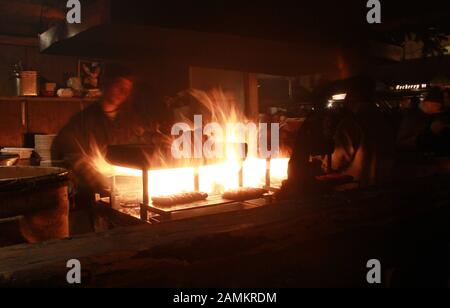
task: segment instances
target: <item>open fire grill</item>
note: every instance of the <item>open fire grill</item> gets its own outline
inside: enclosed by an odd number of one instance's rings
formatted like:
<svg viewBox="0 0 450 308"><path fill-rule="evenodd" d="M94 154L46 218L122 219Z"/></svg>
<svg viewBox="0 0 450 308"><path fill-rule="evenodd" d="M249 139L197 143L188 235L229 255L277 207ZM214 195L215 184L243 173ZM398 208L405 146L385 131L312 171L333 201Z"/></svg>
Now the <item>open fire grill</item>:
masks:
<svg viewBox="0 0 450 308"><path fill-rule="evenodd" d="M107 151L106 160L111 164L120 168L127 168L136 172L132 174L116 174L110 177L110 187L107 192L99 201L109 203L112 209L147 222L158 222L172 219L174 214L182 215L192 213L199 210L205 212L218 210L222 206L226 206L228 210L264 205L272 202L272 195L279 187L273 184L271 173L271 159L259 160L259 169L264 169L264 174L257 188L265 189L265 193L255 198L242 198L242 200L233 200L225 199L221 193L209 193L207 199L164 206L153 204L150 191L153 181L158 181L157 175L152 176L153 170L178 170L173 168L189 166L191 181L193 185L193 192L201 192L202 167L217 165L221 161L201 159L185 161L180 159L175 163L164 167L151 159L155 151L153 147L146 145L120 145L118 146L109 146ZM244 162L247 158L248 148L246 144L233 144L234 147L242 146L246 154L238 161L239 166L237 177L237 187L244 188L244 182L245 173ZM177 178L176 173L170 181L182 181L186 178ZM254 169L246 172L254 172ZM163 183L169 186L170 183Z"/></svg>

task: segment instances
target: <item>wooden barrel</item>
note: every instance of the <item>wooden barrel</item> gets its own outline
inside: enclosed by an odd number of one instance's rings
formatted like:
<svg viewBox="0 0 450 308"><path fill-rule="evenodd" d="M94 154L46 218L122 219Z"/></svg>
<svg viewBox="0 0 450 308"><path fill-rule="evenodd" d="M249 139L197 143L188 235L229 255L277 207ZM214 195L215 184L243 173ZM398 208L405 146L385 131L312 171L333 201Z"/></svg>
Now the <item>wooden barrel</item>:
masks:
<svg viewBox="0 0 450 308"><path fill-rule="evenodd" d="M0 167L0 219L4 219L14 217L20 217L19 221L20 231L23 237L30 243L37 243L55 239L65 238L69 236L69 227L68 218L69 210L68 187L68 173L65 169L53 168L13 167Z"/></svg>

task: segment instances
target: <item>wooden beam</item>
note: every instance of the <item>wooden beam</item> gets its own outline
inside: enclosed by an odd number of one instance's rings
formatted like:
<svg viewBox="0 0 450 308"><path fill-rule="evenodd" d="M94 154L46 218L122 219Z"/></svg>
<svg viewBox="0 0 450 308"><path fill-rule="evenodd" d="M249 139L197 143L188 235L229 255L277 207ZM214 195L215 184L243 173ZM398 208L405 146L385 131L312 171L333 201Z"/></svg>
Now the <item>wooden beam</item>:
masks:
<svg viewBox="0 0 450 308"><path fill-rule="evenodd" d="M38 47L39 45L39 41L38 37L24 37L14 36L0 35L0 45L12 45L17 46L34 47Z"/></svg>
<svg viewBox="0 0 450 308"><path fill-rule="evenodd" d="M45 5L41 3L36 3L14 0L16 1L2 1L0 4L0 10L1 14L0 16L4 19L8 19L21 20L31 22L42 20L61 20L65 19L65 12L61 9L56 7L52 7Z"/></svg>

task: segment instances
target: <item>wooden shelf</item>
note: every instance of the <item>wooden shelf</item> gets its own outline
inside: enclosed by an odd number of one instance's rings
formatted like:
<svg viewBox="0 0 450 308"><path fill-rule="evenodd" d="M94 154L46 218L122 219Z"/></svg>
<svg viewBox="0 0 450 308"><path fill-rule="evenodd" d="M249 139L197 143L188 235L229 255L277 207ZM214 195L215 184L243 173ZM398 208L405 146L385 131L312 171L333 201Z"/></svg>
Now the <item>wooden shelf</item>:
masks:
<svg viewBox="0 0 450 308"><path fill-rule="evenodd" d="M26 143L25 136L31 134L57 134L70 120L74 116L78 114L87 107L95 103L98 99L76 98L40 97L0 97L0 130L3 134L0 134L0 146L17 147L23 147Z"/></svg>
<svg viewBox="0 0 450 308"><path fill-rule="evenodd" d="M71 98L49 97L37 96L39 97L22 97L13 96L9 97L0 97L0 101L52 101L73 102L87 101L85 102L94 102L100 99L98 98L79 98L75 97Z"/></svg>

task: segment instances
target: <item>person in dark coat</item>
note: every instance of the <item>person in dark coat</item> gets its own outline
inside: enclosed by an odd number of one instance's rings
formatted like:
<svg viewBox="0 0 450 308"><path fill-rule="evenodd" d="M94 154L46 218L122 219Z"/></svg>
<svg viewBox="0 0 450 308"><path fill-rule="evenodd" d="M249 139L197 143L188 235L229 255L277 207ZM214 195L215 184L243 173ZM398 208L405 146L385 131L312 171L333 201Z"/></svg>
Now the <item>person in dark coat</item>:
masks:
<svg viewBox="0 0 450 308"><path fill-rule="evenodd" d="M349 86L345 104L346 109L349 111L343 118L337 128L334 139L335 141L335 151L332 156L333 166L338 172L352 176L363 187L375 185L382 183L390 178L393 169L395 157L395 130L388 118L380 110L373 101L375 84L369 78L363 77L356 77L349 81Z"/></svg>
<svg viewBox="0 0 450 308"><path fill-rule="evenodd" d="M419 136L426 128L429 121L429 116L420 109L421 102L419 97L413 97L410 102L409 108L407 108L401 113L399 126L397 134L397 148L401 153L415 152L419 151L417 140Z"/></svg>
<svg viewBox="0 0 450 308"><path fill-rule="evenodd" d="M417 140L418 144L423 151L435 154L437 156L450 156L450 112L445 107L445 101L443 92L439 88L434 88L429 91L429 93L422 103L421 108L425 113L429 115L429 121L426 127Z"/></svg>
<svg viewBox="0 0 450 308"><path fill-rule="evenodd" d="M99 101L94 103L72 118L69 122L59 133L54 142L52 149L52 159L63 161L68 169L72 171L75 184L75 204L77 209L90 211L94 202L94 193L103 192L109 185L108 180L102 168L107 165L104 159L108 145L135 144L146 144L157 143L160 135L156 122L144 118L134 101L133 91L136 86L135 76L131 71L124 67L116 65L109 69L109 74L105 82L104 97Z"/></svg>
<svg viewBox="0 0 450 308"><path fill-rule="evenodd" d="M311 162L311 157L320 157L333 152L333 136L339 116L338 110L330 110L324 107L329 93L329 88L324 87L316 90L312 99L315 105L314 110L307 117L296 135L288 168L288 179L284 182L280 192L277 194L277 198L283 199L298 196L307 197L321 192L324 188L316 177L323 175L322 162L319 158Z"/></svg>
<svg viewBox="0 0 450 308"><path fill-rule="evenodd" d="M103 185L103 179L94 166L94 159L105 154L106 147L111 144L131 143L141 137L144 132L142 123L130 100L134 84L133 75L127 70L120 68L115 71L107 81L104 97L99 101L89 106L80 113L74 116L69 122L59 133L54 142L52 150L53 160L63 160L68 168L75 173L78 186L89 187L93 189L100 189Z"/></svg>

